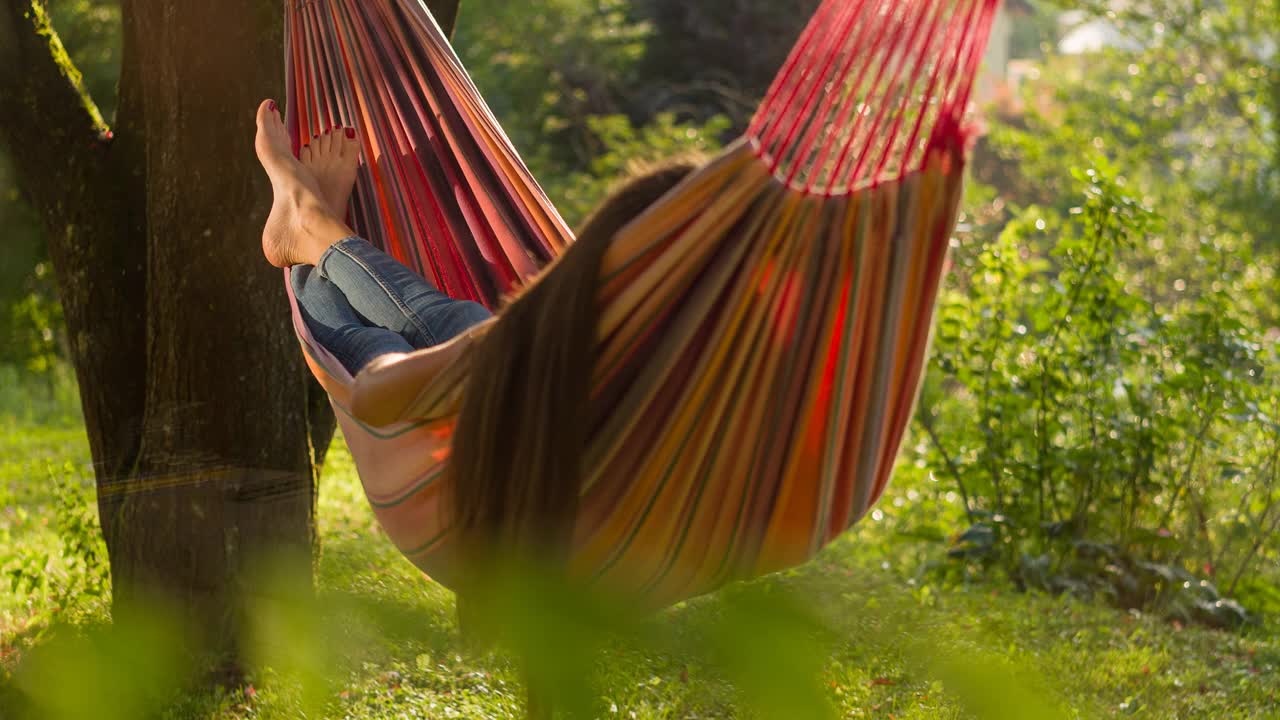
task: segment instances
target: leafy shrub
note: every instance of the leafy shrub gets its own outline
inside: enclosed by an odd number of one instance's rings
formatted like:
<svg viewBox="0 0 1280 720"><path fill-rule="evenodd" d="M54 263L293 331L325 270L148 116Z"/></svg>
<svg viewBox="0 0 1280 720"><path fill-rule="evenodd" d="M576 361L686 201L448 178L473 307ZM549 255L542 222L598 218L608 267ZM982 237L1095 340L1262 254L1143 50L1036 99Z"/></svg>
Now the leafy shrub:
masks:
<svg viewBox="0 0 1280 720"><path fill-rule="evenodd" d="M61 606L79 596L105 597L109 589L108 562L106 548L99 522L93 487L69 462L61 468L61 473L50 471L50 478L55 484L54 524L61 544L61 555L65 580L57 585L56 591Z"/></svg>
<svg viewBox="0 0 1280 720"><path fill-rule="evenodd" d="M1182 280L1171 290L1151 287L1153 247L1162 240L1162 221L1132 198L1103 162L1096 169L1074 175L1084 187L1084 201L1064 215L1034 206L1020 213L982 251L957 255L957 272L939 302L935 365L918 419L931 440L927 458L959 488L971 527L959 536L951 554L976 568L1000 567L1024 585L1105 595L1125 607L1157 607L1176 616L1232 625L1243 617L1240 608L1222 599L1208 581L1222 582L1228 595L1280 551L1280 485L1276 483L1280 453L1280 389L1270 374L1278 358L1242 298L1257 298L1248 246L1224 236L1204 240L1193 252L1201 270L1195 290Z"/></svg>
<svg viewBox="0 0 1280 720"><path fill-rule="evenodd" d="M50 525L57 536L56 544L26 541L14 542L7 527L0 527L0 549L6 553L0 556L0 574L14 594L31 598L27 605L39 614L44 609L54 612L74 607L88 600L106 598L110 589L106 550L99 524L91 485L69 463L59 468L49 468L47 481L53 485ZM0 485L0 504L13 506L19 528L28 525L32 511L17 503Z"/></svg>

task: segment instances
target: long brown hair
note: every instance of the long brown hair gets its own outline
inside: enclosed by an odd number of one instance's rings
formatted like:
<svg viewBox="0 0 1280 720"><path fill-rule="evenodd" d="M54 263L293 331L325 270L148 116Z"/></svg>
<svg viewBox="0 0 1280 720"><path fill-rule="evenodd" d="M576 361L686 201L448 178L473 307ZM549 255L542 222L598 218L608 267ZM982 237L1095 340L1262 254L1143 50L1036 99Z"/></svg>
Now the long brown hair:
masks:
<svg viewBox="0 0 1280 720"><path fill-rule="evenodd" d="M582 478L582 460L590 435L588 403L596 349L596 329L599 313L597 290L602 259L617 232L666 194L701 163L686 157L635 176L616 189L584 223L574 244L502 312L499 320L475 350L450 462L453 509L463 557L472 572L482 572L486 562L511 559L513 555L556 564L563 560L576 518Z"/></svg>

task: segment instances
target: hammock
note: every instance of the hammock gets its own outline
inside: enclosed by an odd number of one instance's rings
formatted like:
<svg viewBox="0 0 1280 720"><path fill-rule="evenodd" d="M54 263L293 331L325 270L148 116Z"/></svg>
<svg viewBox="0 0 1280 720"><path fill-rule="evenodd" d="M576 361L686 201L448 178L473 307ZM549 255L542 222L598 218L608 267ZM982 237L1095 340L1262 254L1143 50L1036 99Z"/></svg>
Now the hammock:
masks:
<svg viewBox="0 0 1280 720"><path fill-rule="evenodd" d="M998 0L825 0L802 35L744 136L619 233L604 258L591 411L599 419L585 453L585 476L569 560L570 577L660 607L742 579L801 564L865 515L884 491L920 384L936 295L959 199L966 139L961 124ZM494 305L571 243L571 233L519 157L421 0L316 0L295 5L287 19L288 125L295 140L337 126L357 126L366 151L349 213L352 227L451 295ZM447 586L456 583L458 550L442 478L468 369L464 360L454 364L418 397L423 419L386 429L364 426L348 412L352 377L310 336L291 295L295 327L312 371L330 395L372 508L390 538L414 564Z"/></svg>

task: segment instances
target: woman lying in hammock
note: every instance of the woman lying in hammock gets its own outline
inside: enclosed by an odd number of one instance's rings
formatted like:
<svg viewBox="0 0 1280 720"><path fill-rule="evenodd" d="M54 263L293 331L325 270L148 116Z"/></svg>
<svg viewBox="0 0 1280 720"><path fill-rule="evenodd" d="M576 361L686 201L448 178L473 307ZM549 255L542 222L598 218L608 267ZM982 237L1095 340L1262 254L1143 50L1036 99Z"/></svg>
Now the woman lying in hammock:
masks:
<svg viewBox="0 0 1280 720"><path fill-rule="evenodd" d="M263 233L263 252L271 265L291 269L291 282L303 317L311 334L355 377L350 412L361 421L378 427L409 419L416 391L456 360L489 324L492 314L481 304L450 298L408 268L358 236L343 220L357 173L361 144L352 128L340 128L316 137L294 157L286 128L274 101L264 101L258 109L255 148L273 187L273 205ZM574 247L559 262L577 263L584 268L597 264L612 235L677 184L693 169L693 164L675 164L634 179L608 198L585 224Z"/></svg>

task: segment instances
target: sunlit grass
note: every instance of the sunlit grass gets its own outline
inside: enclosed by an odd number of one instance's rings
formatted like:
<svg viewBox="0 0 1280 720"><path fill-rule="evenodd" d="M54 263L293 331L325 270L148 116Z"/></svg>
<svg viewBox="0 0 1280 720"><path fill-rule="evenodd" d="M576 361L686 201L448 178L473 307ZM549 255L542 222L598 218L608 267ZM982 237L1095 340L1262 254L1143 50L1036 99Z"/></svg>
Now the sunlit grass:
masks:
<svg viewBox="0 0 1280 720"><path fill-rule="evenodd" d="M95 599L80 598L79 607L63 608L58 605L58 590L71 584L70 570L61 556L62 545L54 521L54 490L56 482L79 483L88 490L90 482L86 473L87 443L82 427L21 426L11 419L0 417L0 667L9 667L14 656L14 643L64 612L96 611L102 605ZM45 587L34 590L29 586L32 580L43 582Z"/></svg>
<svg viewBox="0 0 1280 720"><path fill-rule="evenodd" d="M821 689L837 717L906 719L1016 717L1270 718L1278 716L1280 640L1266 627L1235 634L1188 627L1072 599L1020 593L998 582L940 588L917 570L922 546L892 538L892 523L869 521L805 568L753 584L770 596L789 591L835 631L818 645ZM334 675L316 697L279 671L254 670L248 687L227 693L178 698L166 715L172 718L296 718L302 715L349 718L521 718L525 696L516 663L507 656L470 647L457 633L452 594L426 579L396 552L381 532L365 502L348 455L336 445L321 485L318 511L323 550L317 568L321 602L349 609L329 621L325 639L342 649L342 657L323 660ZM762 717L741 711L742 698L724 666L713 661L716 623L733 607L724 595L690 602L652 620L640 633L652 643L609 639L582 684L593 683L591 702L596 717L627 719ZM85 464L85 440L79 430L10 425L0 440L0 562L7 563L27 546L58 554L59 538L47 524L52 503L48 467ZM104 603L80 597L77 606L53 613L48 596L16 593L0 584L1 650L11 671L37 627L69 613L81 624L106 620ZM1037 712L1059 704L1063 714L1028 715L1025 705L1012 705L981 671L1004 683L1014 678L1031 697L1050 698ZM297 637L298 646L321 658L321 638ZM894 494L883 506L899 516L913 511ZM895 492L906 498L914 478L909 473Z"/></svg>

